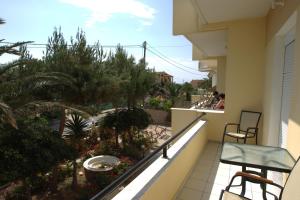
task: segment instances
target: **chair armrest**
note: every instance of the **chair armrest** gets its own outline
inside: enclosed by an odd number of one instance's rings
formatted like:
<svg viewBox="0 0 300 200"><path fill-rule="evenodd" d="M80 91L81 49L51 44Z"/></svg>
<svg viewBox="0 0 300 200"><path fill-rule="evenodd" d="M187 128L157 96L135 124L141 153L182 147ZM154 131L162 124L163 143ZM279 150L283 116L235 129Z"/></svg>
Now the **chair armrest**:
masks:
<svg viewBox="0 0 300 200"><path fill-rule="evenodd" d="M226 189L228 192L235 178L240 177L246 178L245 179L245 180L253 183L263 183L275 186L282 190L283 190L283 187L273 182L273 181L263 177L249 173L243 172L237 172L232 178L229 184L226 188Z"/></svg>
<svg viewBox="0 0 300 200"><path fill-rule="evenodd" d="M235 176L240 176L250 180L253 180L258 182L262 182L268 184L274 184L274 182L273 181L263 177L256 175L244 172L236 172Z"/></svg>
<svg viewBox="0 0 300 200"><path fill-rule="evenodd" d="M226 134L227 128L229 126L236 126L237 128L236 127L237 130L236 131L238 132L240 124L236 123L225 123L224 134Z"/></svg>
<svg viewBox="0 0 300 200"><path fill-rule="evenodd" d="M258 128L256 127L248 127L247 129L247 133L253 133L251 132L249 131L251 130L255 130L255 134L258 130Z"/></svg>
<svg viewBox="0 0 300 200"><path fill-rule="evenodd" d="M225 126L232 125L241 125L238 123L225 123Z"/></svg>

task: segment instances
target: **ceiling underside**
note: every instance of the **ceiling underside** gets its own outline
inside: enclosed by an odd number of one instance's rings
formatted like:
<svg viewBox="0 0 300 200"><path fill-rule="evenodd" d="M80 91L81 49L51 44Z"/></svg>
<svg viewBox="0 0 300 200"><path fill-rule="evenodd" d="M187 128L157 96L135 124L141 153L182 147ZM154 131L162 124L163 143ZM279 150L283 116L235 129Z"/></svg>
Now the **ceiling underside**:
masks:
<svg viewBox="0 0 300 200"><path fill-rule="evenodd" d="M236 20L240 19L260 17L265 16L271 7L273 0L192 0L195 1L199 11L204 19L208 23L212 23L219 22Z"/></svg>
<svg viewBox="0 0 300 200"><path fill-rule="evenodd" d="M227 31L225 30L222 30L218 31L202 32L189 34L188 33L187 38L203 53L204 57L213 57L224 56L226 55L227 47Z"/></svg>

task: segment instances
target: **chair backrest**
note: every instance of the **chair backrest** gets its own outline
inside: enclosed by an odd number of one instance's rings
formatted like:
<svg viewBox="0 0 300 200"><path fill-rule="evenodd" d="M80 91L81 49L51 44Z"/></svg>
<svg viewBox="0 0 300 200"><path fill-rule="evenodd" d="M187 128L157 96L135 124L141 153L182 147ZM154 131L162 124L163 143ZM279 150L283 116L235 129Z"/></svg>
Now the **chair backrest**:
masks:
<svg viewBox="0 0 300 200"><path fill-rule="evenodd" d="M259 121L261 116L261 112L257 112L251 111L242 110L241 112L240 119L240 123L239 121L240 127L240 131L246 132L248 127L253 127L257 128L258 126ZM252 132L256 132L253 130L249 131Z"/></svg>
<svg viewBox="0 0 300 200"><path fill-rule="evenodd" d="M282 192L282 200L299 200L300 198L300 189L299 185L300 183L300 157L299 157L290 174L288 178L284 188Z"/></svg>

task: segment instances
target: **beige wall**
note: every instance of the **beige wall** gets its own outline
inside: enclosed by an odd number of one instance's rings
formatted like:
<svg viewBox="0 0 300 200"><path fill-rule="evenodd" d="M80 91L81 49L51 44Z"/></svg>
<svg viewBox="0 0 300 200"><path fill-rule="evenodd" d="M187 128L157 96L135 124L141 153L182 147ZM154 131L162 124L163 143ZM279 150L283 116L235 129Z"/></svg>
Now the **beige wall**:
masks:
<svg viewBox="0 0 300 200"><path fill-rule="evenodd" d="M177 193L184 184L186 179L190 173L198 158L201 153L207 142L207 132L205 126L200 129L198 134L191 140L185 148L176 158L170 165L160 176L158 180L154 182L154 183L143 195L141 199L146 200L169 200L174 199Z"/></svg>
<svg viewBox="0 0 300 200"><path fill-rule="evenodd" d="M300 4L300 1L298 0L286 0L284 1L284 5L283 7L279 6L276 7L276 9L271 9L268 14L267 17L266 32L267 30L267 40L268 42L272 40L273 39L275 35L286 21L290 16L297 8Z"/></svg>
<svg viewBox="0 0 300 200"><path fill-rule="evenodd" d="M173 108L171 108L171 118L172 134L175 134L182 130L184 128L199 116L201 115L201 112L194 111L189 109Z"/></svg>
<svg viewBox="0 0 300 200"><path fill-rule="evenodd" d="M291 101L290 114L288 128L288 134L287 147L288 149L296 159L300 154L300 80L298 77L300 76L300 6L298 6L298 12L296 28L296 33L295 38L296 42L295 47L295 61L294 76L298 78L294 79L293 88L293 92L291 97Z"/></svg>
<svg viewBox="0 0 300 200"><path fill-rule="evenodd" d="M225 93L225 79L226 63L226 57L224 56L217 58L218 62L217 73L217 91L221 93Z"/></svg>
<svg viewBox="0 0 300 200"><path fill-rule="evenodd" d="M173 34L176 35L187 33L196 32L198 28L198 17L197 13L195 9L191 3L187 3L187 1L179 0L173 0Z"/></svg>
<svg viewBox="0 0 300 200"><path fill-rule="evenodd" d="M206 118L208 121L208 136L210 140L221 141L225 122L238 122L240 113L242 109L257 111L262 111L263 105L264 82L265 66L265 29L266 25L265 18L255 18L257 19L235 21L224 23L228 31L228 47L226 59L220 59L221 62L221 72L219 73L224 75L220 78L224 83L224 90L226 95L225 106L225 114L207 114ZM175 131L185 123L180 119L189 119L193 113L189 113L188 116L181 118L172 114L172 123ZM261 142L262 132L262 120L259 126L259 142ZM222 65L226 66L222 68Z"/></svg>

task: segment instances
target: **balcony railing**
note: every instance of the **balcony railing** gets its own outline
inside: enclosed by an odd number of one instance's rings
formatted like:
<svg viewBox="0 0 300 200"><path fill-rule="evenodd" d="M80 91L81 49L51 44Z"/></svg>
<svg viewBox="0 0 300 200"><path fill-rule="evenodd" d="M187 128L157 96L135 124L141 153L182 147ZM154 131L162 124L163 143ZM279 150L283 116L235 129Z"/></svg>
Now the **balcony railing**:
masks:
<svg viewBox="0 0 300 200"><path fill-rule="evenodd" d="M173 142L178 139L184 133L189 129L198 121L205 115L205 113L201 113L201 115L195 119L186 126L179 131L168 140L150 154L146 156L140 161L126 172L120 176L108 186L91 198L91 200L98 200L103 199L112 198L112 193L116 194L116 191L123 185L127 182L127 183L132 180L141 172L147 167L156 159L162 154L164 159L168 159L168 149Z"/></svg>

